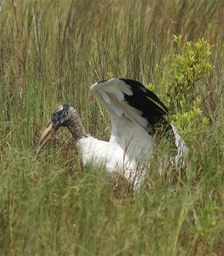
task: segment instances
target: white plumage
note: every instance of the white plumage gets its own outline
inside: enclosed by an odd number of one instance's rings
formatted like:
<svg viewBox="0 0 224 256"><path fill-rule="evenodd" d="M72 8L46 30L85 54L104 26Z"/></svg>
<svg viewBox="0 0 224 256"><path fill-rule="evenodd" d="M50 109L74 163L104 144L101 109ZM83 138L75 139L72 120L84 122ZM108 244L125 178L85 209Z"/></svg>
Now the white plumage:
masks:
<svg viewBox="0 0 224 256"><path fill-rule="evenodd" d="M38 144L38 152L60 126L67 126L75 138L77 148L82 157L84 164L92 164L96 166L103 165L108 172L119 172L123 174L126 179L133 183L134 187L138 187L141 183L146 171L150 168L150 159L155 141L154 136L156 134L165 138L173 138L177 153L175 157L171 158L171 162L176 165L184 160L188 153L188 149L178 133L175 127L169 123L167 117L168 111L165 106L154 93L148 90L140 83L134 80L118 78L97 82L90 87L90 95L94 96L105 108L110 116L112 127L110 141L101 141L87 134L83 126L75 109L66 104L60 105L52 117L51 121L46 129L43 133Z"/></svg>

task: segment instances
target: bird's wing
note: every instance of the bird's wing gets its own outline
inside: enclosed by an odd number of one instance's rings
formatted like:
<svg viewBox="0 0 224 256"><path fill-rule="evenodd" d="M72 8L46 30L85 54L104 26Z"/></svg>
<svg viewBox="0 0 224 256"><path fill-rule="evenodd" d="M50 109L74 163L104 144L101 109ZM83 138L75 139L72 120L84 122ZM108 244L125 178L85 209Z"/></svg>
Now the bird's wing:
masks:
<svg viewBox="0 0 224 256"><path fill-rule="evenodd" d="M105 108L110 115L112 126L112 132L110 142L114 142L122 148L124 152L127 152L129 156L134 157L144 155L152 149L153 141L152 135L156 134L166 136L173 146L176 153L175 162L176 163L188 154L188 149L183 140L181 139L174 126L170 124L169 120L167 119L168 111L166 107L154 93L143 86L141 83L134 80L119 78L113 78L113 79L101 81L92 85L90 88L90 94L95 97Z"/></svg>
<svg viewBox="0 0 224 256"><path fill-rule="evenodd" d="M111 118L112 124L112 135L116 135L121 134L119 130L123 118L126 117L126 123L123 122L122 127L126 126L127 129L129 124L134 126L138 125L144 129L148 134L153 134L156 126L161 125L165 127L165 130L169 130L172 129L169 123L166 118L168 111L166 107L155 94L151 91L145 88L141 83L134 80L128 79L118 78L114 78L109 80L104 80L94 84L90 88L90 94L97 98L100 103L105 107Z"/></svg>

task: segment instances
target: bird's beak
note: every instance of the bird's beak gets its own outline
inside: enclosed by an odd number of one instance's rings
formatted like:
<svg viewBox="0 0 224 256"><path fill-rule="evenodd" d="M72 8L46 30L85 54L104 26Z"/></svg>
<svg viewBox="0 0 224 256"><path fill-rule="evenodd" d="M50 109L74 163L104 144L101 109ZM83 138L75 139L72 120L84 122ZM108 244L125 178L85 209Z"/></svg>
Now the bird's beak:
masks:
<svg viewBox="0 0 224 256"><path fill-rule="evenodd" d="M39 141L37 145L37 149L36 153L37 157L40 151L43 147L50 139L53 136L57 129L57 123L52 123L54 122L50 121L45 129L41 135Z"/></svg>

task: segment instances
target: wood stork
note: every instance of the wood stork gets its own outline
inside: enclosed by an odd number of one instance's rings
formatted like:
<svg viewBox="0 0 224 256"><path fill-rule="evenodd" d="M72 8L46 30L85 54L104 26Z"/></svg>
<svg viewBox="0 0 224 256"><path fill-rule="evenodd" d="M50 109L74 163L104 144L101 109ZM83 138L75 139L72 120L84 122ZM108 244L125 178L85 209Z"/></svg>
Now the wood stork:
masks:
<svg viewBox="0 0 224 256"><path fill-rule="evenodd" d="M75 140L78 151L81 154L84 165L90 163L95 166L104 165L107 172L121 172L127 180L131 182L136 188L140 185L146 172L150 166L150 159L155 141L155 135L163 136L166 139L172 140L176 150L176 154L172 160L176 164L186 157L188 153L188 149L185 143L179 135L175 127L168 121L168 111L166 107L155 94L144 86L139 82L134 80L121 78L112 78L114 79L100 81L94 84L90 88L90 95L95 97L105 108L110 115L112 127L112 132L109 141L98 140L87 133L81 122L80 118L76 110L67 104L59 105L57 109L52 116L50 121L40 138L37 149L37 154L52 136L62 125L69 129Z"/></svg>

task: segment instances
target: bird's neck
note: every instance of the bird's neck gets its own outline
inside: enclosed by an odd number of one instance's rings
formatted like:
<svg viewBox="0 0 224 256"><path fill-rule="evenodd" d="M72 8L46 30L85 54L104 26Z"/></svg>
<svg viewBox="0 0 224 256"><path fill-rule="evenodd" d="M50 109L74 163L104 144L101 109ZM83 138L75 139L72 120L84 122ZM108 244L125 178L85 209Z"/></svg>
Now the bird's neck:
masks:
<svg viewBox="0 0 224 256"><path fill-rule="evenodd" d="M67 126L73 136L75 140L76 141L82 138L82 137L86 137L87 135L84 127L81 122L81 120L76 111L72 113L71 116L70 120L68 121Z"/></svg>

